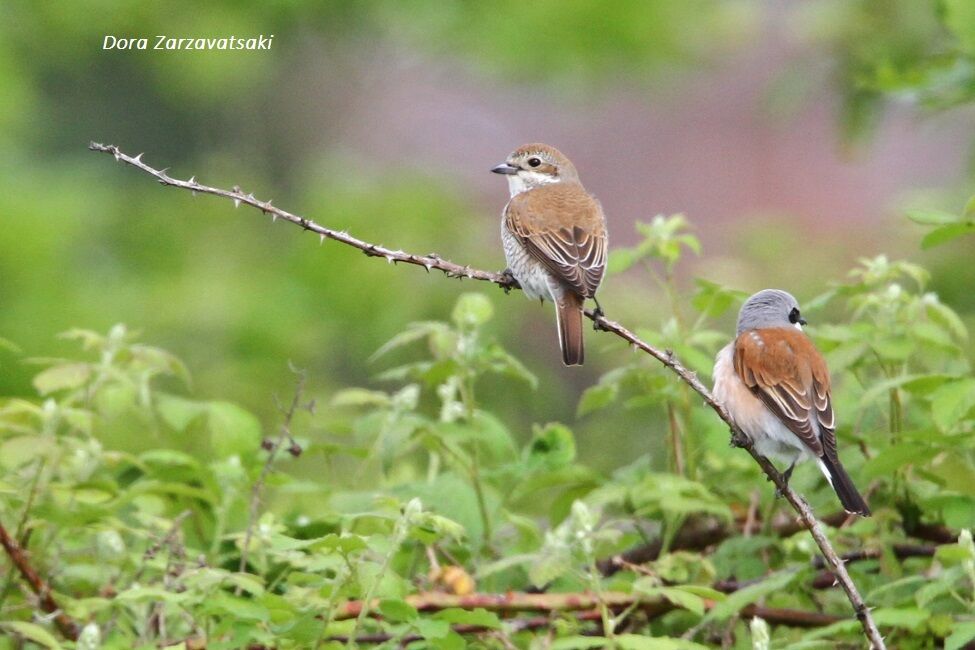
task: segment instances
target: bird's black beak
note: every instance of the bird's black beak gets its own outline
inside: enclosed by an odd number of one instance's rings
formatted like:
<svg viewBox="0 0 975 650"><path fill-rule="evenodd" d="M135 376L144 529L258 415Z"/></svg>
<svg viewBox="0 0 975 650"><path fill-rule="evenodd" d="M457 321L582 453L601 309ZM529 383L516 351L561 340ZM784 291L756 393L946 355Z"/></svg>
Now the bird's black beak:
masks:
<svg viewBox="0 0 975 650"><path fill-rule="evenodd" d="M806 319L802 318L801 317L798 321L799 324L803 326L805 326L807 323Z"/></svg>
<svg viewBox="0 0 975 650"><path fill-rule="evenodd" d="M507 163L502 163L492 168L491 171L494 173L505 175L514 175L519 171L518 167L513 166Z"/></svg>

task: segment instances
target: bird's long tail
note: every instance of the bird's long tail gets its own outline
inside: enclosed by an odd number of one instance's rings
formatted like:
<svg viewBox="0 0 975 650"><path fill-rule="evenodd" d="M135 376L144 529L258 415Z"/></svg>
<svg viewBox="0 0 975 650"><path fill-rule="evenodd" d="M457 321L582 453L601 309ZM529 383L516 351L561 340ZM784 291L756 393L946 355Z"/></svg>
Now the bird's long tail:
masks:
<svg viewBox="0 0 975 650"><path fill-rule="evenodd" d="M847 512L866 517L871 514L867 505L838 459L832 460L825 453L820 459L821 467L829 480L843 507Z"/></svg>
<svg viewBox="0 0 975 650"><path fill-rule="evenodd" d="M562 297L555 300L559 335L559 341L565 366L583 365L584 359L583 322L583 298L570 291L565 291Z"/></svg>

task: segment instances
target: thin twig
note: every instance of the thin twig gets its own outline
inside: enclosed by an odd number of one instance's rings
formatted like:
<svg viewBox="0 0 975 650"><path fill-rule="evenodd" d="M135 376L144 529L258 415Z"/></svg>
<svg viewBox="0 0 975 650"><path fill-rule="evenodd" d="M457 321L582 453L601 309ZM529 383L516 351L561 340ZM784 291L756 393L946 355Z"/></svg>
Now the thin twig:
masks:
<svg viewBox="0 0 975 650"><path fill-rule="evenodd" d="M301 400L304 389L305 377L304 372L292 368L297 377L295 391L291 402L287 410L283 412L283 419L278 437L272 441L266 441L263 446L269 453L259 476L252 487L248 515L248 520L243 539L238 570L242 573L246 571L250 544L253 534L253 529L260 505L261 497L266 480L271 471L277 455L286 439L292 441L289 450L292 455L300 455L300 449L294 441L291 431L291 423L296 412L302 407ZM234 592L238 595L242 592L242 588L239 584Z"/></svg>
<svg viewBox="0 0 975 650"><path fill-rule="evenodd" d="M671 370L704 399L705 403L730 427L732 444L748 452L796 512L810 533L847 596L874 650L885 650L884 641L863 599L805 500L793 491L773 464L754 449L751 441L736 425L728 412L714 397L693 371L684 366L670 350L661 350L643 341L627 328L587 309L585 313L598 329L609 332L656 359ZM507 290L518 287L510 275L474 269L448 261L435 254L417 255L391 249L355 238L347 233L326 228L310 220L272 206L271 201L260 201L251 194L246 194L238 187L228 190L203 185L193 177L186 181L177 179L141 161L142 154L132 157L120 151L118 147L90 142L89 150L112 154L117 160L135 167L157 179L161 184L223 197L232 200L238 206L243 202L275 218L281 218L319 235L322 241L332 239L358 249L368 256L383 257L390 263L399 262L440 270L450 277L466 278L494 283Z"/></svg>
<svg viewBox="0 0 975 650"><path fill-rule="evenodd" d="M62 610L52 595L50 586L37 572L30 563L27 552L22 549L15 539L11 537L4 526L0 523L0 543L16 567L37 597L41 608L44 612L52 615L54 623L61 635L70 640L77 640L79 633L79 625Z"/></svg>
<svg viewBox="0 0 975 650"><path fill-rule="evenodd" d="M156 556L164 547L171 545L178 535L185 520L192 514L192 510L184 510L171 521L169 529L164 536L155 541L144 551L138 567L128 583L132 585L138 584L148 568L150 560ZM116 625L120 610L116 609L102 631L103 637L107 638Z"/></svg>

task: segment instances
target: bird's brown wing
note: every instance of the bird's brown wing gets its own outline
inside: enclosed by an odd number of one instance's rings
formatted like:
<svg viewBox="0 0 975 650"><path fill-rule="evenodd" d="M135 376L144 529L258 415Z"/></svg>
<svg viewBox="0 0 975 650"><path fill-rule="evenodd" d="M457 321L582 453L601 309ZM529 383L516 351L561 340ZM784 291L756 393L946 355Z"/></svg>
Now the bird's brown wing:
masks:
<svg viewBox="0 0 975 650"><path fill-rule="evenodd" d="M795 328L768 328L743 332L735 341L734 367L737 373L748 388L818 457L825 455L831 459L836 460L835 424L830 392L830 380L825 361L810 340Z"/></svg>
<svg viewBox="0 0 975 650"><path fill-rule="evenodd" d="M607 238L604 218L600 204L577 183L560 183L544 186L518 194L510 200L505 211L506 226L511 233L517 236L532 256L543 264L558 278L565 282L579 297L590 298L595 294L605 271L607 251Z"/></svg>

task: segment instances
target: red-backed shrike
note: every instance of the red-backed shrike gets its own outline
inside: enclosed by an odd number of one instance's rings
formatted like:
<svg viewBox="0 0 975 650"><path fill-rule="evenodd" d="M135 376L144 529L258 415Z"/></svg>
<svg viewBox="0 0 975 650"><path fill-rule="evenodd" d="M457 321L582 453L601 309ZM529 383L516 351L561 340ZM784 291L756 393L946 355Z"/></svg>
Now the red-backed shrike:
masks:
<svg viewBox="0 0 975 650"><path fill-rule="evenodd" d="M796 463L808 459L815 459L847 512L869 517L869 508L841 464L837 454L834 415L831 402L830 379L825 361L810 339L801 332L803 321L796 298L783 291L770 289L758 292L745 302L739 314L736 339L718 353L714 370L714 395L725 407L736 423L753 441L755 450L764 456L778 457L791 463L784 474L787 482Z"/></svg>
<svg viewBox="0 0 975 650"><path fill-rule="evenodd" d="M509 270L529 298L549 299L555 304L560 344L565 365L582 365L584 358L583 327L583 304L585 299L594 297L605 271L607 248L606 222L599 202L585 190L572 163L556 148L543 144L527 144L513 151L505 162L493 168L492 172L507 175L511 197L504 210L501 227L502 241Z"/></svg>

